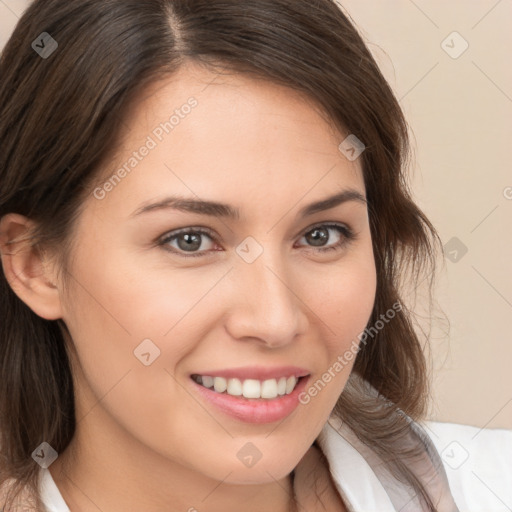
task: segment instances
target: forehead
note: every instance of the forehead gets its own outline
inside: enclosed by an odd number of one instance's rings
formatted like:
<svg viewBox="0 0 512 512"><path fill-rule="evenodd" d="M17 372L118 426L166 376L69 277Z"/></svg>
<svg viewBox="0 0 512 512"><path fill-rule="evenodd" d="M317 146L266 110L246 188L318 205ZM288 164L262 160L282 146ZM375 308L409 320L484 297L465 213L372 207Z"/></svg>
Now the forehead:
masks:
<svg viewBox="0 0 512 512"><path fill-rule="evenodd" d="M105 204L115 205L124 196L124 204L132 206L133 200L154 198L165 192L216 199L241 205L250 197L264 205L266 200L288 200L290 206L311 190L310 201L336 189L358 187L364 194L364 184L359 161L348 161L337 148L346 135L339 132L321 108L301 92L268 81L234 73L216 73L192 64L186 64L176 74L148 86L133 103L122 121L119 143L115 156L105 167L99 183L112 182Z"/></svg>

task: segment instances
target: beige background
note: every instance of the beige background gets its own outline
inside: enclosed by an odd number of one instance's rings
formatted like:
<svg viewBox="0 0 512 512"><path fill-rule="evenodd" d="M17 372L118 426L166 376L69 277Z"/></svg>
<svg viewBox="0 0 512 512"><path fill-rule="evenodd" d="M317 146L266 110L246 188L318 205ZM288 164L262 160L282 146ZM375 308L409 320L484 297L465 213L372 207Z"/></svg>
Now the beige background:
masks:
<svg viewBox="0 0 512 512"><path fill-rule="evenodd" d="M508 64L512 47L512 2L508 0L371 0L343 0L342 4L355 22L397 95L414 134L416 165L412 182L416 200L437 227L445 244L454 237L469 250L455 262L447 258L439 280L436 299L452 325L449 335L443 334L443 324L434 324L432 350L434 363L432 419L490 427L512 428L512 337L510 323L512 319L512 173L509 162L512 130L512 67ZM27 3L22 0L0 0L0 48L4 45ZM455 258L454 247L448 246L447 257ZM458 56L465 44L470 46Z"/></svg>

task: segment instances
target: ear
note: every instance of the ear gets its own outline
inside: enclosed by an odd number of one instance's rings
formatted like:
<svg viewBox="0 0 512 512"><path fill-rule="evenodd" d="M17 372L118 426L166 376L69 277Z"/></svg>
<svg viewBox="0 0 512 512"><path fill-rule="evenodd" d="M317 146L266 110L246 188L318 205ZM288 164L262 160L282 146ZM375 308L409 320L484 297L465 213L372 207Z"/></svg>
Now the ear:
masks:
<svg viewBox="0 0 512 512"><path fill-rule="evenodd" d="M62 318L61 300L56 283L57 277L50 260L46 256L30 239L30 234L35 225L33 221L19 214L10 213L3 216L0 220L0 254L4 274L9 284L18 297L37 315L48 320L54 320Z"/></svg>

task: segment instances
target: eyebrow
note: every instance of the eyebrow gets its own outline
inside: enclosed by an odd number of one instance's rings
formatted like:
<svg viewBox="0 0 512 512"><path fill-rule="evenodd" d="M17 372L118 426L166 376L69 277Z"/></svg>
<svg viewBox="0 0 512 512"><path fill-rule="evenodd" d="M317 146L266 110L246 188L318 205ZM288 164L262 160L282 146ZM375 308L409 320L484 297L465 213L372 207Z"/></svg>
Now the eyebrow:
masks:
<svg viewBox="0 0 512 512"><path fill-rule="evenodd" d="M167 209L172 209L185 212L215 217L220 217L235 220L240 220L240 210L230 205L224 203L206 200L189 198L178 196L170 196L159 201L143 205L133 212L129 217L134 217L149 212ZM333 195L305 206L298 212L299 218L303 218L321 211L328 210L346 202L353 201L361 202L367 205L367 201L363 194L354 189L347 189Z"/></svg>

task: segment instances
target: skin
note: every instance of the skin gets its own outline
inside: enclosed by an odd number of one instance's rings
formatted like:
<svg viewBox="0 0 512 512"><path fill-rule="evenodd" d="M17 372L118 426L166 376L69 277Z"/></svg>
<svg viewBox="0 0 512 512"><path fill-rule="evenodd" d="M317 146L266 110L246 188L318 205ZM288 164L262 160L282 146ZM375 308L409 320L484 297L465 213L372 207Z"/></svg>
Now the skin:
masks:
<svg viewBox="0 0 512 512"><path fill-rule="evenodd" d="M188 375L203 369L218 369L249 365L296 365L308 369L314 383L364 330L372 311L376 289L376 273L366 204L354 200L300 220L296 214L304 206L348 187L366 195L360 161L349 161L337 148L346 135L338 132L312 102L295 91L268 82L234 74L219 76L189 63L172 77L149 87L123 122L123 138L116 154L103 168L108 179L144 142L153 129L193 95L199 103L148 155L101 200L89 195L74 230L69 274L60 272L51 253L37 253L21 243L6 249L5 242L25 233L32 221L14 213L1 219L2 264L13 290L37 314L48 319L64 319L77 353L72 363L75 383L77 430L71 444L49 468L71 511L239 511L288 511L292 487L290 473L295 467L299 510L344 510L326 467L322 470L314 443L345 385L354 361L347 365L306 405L300 405L285 420L267 424L248 424L227 416L203 402ZM172 194L225 202L241 209L239 222L167 209L130 217L140 205ZM326 222L348 225L358 236L344 247L321 254L307 233ZM179 228L209 228L217 239L201 237L200 257L189 257L177 240L167 243L177 254L157 245L156 240ZM147 337L159 348L160 356L149 366L142 365L132 351ZM250 265L236 253L236 247L250 235L264 248L262 254ZM255 445L263 456L253 467L246 467L235 455L248 441ZM335 245L344 235L330 228L325 245ZM326 487L323 506L314 491ZM68 294L62 285L68 279Z"/></svg>

